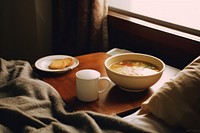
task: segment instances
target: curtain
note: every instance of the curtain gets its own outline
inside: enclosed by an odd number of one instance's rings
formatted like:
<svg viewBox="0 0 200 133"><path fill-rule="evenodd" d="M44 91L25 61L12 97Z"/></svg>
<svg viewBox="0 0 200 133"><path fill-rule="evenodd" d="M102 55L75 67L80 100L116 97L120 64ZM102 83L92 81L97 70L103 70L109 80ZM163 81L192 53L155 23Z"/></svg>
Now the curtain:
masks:
<svg viewBox="0 0 200 133"><path fill-rule="evenodd" d="M56 54L63 54L72 55L74 56L93 52L104 51L108 50L108 42L107 19L107 11L108 9L106 0L53 0L52 6L53 12L53 52Z"/></svg>

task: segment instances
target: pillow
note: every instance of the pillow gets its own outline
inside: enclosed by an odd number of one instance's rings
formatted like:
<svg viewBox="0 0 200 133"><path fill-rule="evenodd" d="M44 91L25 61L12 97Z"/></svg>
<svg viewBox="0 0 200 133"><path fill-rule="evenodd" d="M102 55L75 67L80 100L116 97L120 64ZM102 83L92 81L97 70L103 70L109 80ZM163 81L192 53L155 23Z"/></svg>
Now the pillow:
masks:
<svg viewBox="0 0 200 133"><path fill-rule="evenodd" d="M167 82L155 93L147 100L141 105L141 109L139 113L140 114L151 113L157 117L163 120L169 124L175 126L180 126L184 128L189 131L200 131L200 56L199 56L192 62L176 75L174 78Z"/></svg>

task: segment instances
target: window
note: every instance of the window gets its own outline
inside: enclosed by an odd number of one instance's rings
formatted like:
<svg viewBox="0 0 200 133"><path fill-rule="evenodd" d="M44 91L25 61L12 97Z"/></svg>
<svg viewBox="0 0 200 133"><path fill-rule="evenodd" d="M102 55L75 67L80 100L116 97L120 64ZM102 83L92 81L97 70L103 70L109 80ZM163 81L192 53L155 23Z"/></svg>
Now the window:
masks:
<svg viewBox="0 0 200 133"><path fill-rule="evenodd" d="M199 39L200 35L200 7L199 9L200 1L198 0L108 0L109 9L126 14L127 15L141 19L153 23L161 24L162 26L166 26L171 28L197 36Z"/></svg>

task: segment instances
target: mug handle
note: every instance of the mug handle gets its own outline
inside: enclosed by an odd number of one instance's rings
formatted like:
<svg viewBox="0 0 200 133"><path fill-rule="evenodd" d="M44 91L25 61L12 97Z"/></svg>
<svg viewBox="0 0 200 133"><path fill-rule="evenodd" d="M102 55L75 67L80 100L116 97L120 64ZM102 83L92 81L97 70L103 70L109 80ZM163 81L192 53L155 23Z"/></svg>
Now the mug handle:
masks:
<svg viewBox="0 0 200 133"><path fill-rule="evenodd" d="M111 87L111 80L107 77L100 77L98 81L98 93L103 93L103 92ZM102 81L103 83L103 88L105 84L104 84L106 81L106 87L104 89L100 89L102 88L101 83Z"/></svg>

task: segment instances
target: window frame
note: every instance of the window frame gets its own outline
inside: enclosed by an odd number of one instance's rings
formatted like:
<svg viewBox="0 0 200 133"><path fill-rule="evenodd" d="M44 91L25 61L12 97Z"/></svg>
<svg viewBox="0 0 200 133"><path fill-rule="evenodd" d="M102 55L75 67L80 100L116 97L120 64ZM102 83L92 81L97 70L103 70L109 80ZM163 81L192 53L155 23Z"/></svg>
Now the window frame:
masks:
<svg viewBox="0 0 200 133"><path fill-rule="evenodd" d="M131 12L116 8L109 5L108 8L108 15L109 15L120 18L121 19L135 23L141 24L141 25L145 26L159 30L164 31L162 32L167 32L171 34L173 34L186 38L194 40L200 42L200 32L199 30L187 27L176 24L175 24L160 20L146 16Z"/></svg>

